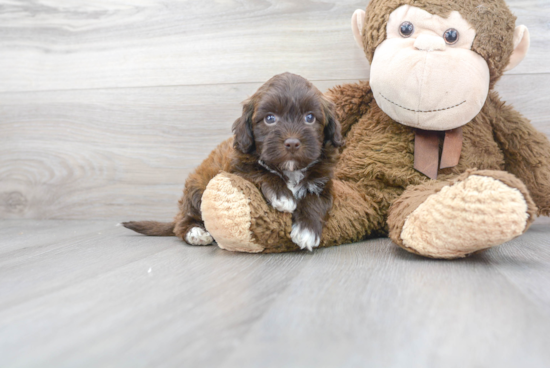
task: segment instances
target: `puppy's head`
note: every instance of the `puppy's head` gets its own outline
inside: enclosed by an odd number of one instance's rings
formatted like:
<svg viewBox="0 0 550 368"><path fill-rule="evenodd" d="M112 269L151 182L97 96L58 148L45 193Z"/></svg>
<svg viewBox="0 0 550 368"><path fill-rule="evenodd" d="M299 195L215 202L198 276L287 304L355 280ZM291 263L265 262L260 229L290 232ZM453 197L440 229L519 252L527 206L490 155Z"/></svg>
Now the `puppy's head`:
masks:
<svg viewBox="0 0 550 368"><path fill-rule="evenodd" d="M322 156L323 150L326 144L338 147L342 145L340 125L335 117L334 104L323 96L321 92L307 80L297 75L285 73L274 77L267 82L249 99L244 102L242 117L234 122L233 129L235 136L234 147L243 153L254 154L271 167L284 171L291 171L303 169Z"/></svg>

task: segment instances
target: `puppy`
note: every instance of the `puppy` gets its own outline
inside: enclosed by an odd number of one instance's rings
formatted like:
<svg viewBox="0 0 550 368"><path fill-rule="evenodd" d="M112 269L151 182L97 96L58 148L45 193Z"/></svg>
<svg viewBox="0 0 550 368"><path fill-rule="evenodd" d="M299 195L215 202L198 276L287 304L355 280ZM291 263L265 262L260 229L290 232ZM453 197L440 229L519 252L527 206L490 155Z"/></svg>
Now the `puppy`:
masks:
<svg viewBox="0 0 550 368"><path fill-rule="evenodd" d="M233 123L234 137L220 144L186 181L183 197L179 202L179 212L172 223L162 223L147 221L122 223L125 227L146 235L159 236L176 235L192 245L206 245L213 242L202 221L200 208L202 195L209 181L222 170L239 175L256 185L270 204L279 211L293 213L291 240L302 249L311 250L319 245L324 222L332 203L332 172L342 140L340 125L335 117L334 104L325 98L322 93L307 80L297 75L285 73L271 78L250 98L244 102L242 116Z"/></svg>

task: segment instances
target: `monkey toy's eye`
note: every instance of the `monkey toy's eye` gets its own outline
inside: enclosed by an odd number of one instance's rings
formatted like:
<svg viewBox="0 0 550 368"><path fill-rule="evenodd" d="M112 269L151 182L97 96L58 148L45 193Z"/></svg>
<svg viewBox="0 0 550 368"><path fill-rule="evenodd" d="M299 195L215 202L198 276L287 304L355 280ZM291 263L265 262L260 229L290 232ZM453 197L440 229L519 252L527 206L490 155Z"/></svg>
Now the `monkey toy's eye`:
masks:
<svg viewBox="0 0 550 368"><path fill-rule="evenodd" d="M264 122L268 125L273 125L275 124L277 120L274 114L269 114L264 118Z"/></svg>
<svg viewBox="0 0 550 368"><path fill-rule="evenodd" d="M411 22L405 21L400 25L399 32L401 36L407 38L411 36L413 34L414 30L414 26Z"/></svg>
<svg viewBox="0 0 550 368"><path fill-rule="evenodd" d="M315 116L311 113L307 113L309 114L306 114L305 118L305 122L308 124L313 124L315 121Z"/></svg>
<svg viewBox="0 0 550 368"><path fill-rule="evenodd" d="M444 36L443 36L447 44L452 45L454 44L458 41L459 37L459 33L456 29L452 29L452 28L445 31Z"/></svg>

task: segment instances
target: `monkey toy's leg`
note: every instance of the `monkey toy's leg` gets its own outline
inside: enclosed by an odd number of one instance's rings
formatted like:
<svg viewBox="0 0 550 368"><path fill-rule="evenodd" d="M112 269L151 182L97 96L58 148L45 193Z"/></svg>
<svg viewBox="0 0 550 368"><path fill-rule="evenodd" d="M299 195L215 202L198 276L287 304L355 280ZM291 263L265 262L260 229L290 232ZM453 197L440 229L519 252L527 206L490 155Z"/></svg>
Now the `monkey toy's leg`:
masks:
<svg viewBox="0 0 550 368"><path fill-rule="evenodd" d="M525 232L536 217L537 208L524 184L513 175L502 171L477 171L471 170L457 177L440 181L431 181L417 186L409 187L390 207L388 221L390 238L401 247L413 253L433 258L451 259L464 257L481 250L507 242Z"/></svg>
<svg viewBox="0 0 550 368"><path fill-rule="evenodd" d="M227 250L255 253L270 253L300 250L298 246L292 242L290 235L292 228L292 214L280 212L268 205L259 190L250 182L236 175L227 173L221 173L211 180L204 193L202 199L201 211L206 228L213 236L220 247ZM380 215L377 211L378 205L358 193L351 184L334 180L332 193L333 197L333 206L329 212L329 216L322 233L320 247L324 247L358 241L385 226Z"/></svg>

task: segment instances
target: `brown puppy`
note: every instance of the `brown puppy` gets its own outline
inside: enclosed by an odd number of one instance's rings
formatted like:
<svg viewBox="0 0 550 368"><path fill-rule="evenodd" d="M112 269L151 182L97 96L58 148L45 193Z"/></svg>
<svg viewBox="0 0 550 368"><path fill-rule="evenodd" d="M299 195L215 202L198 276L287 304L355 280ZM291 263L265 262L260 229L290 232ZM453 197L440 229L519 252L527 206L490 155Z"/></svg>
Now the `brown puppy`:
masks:
<svg viewBox="0 0 550 368"><path fill-rule="evenodd" d="M213 240L204 227L201 215L201 199L208 182L222 170L237 174L256 184L270 204L279 211L293 213L292 240L302 249L311 249L319 245L323 225L328 211L332 205L331 182L333 168L336 160L337 150L342 144L340 125L335 117L334 104L325 98L322 93L307 80L297 75L285 73L274 77L267 82L250 98L244 102L242 116L233 123L234 137L220 144L186 181L183 198L179 201L180 210L173 223L161 223L148 221L122 223L126 227L143 234L161 236L176 235L192 245L209 245Z"/></svg>

